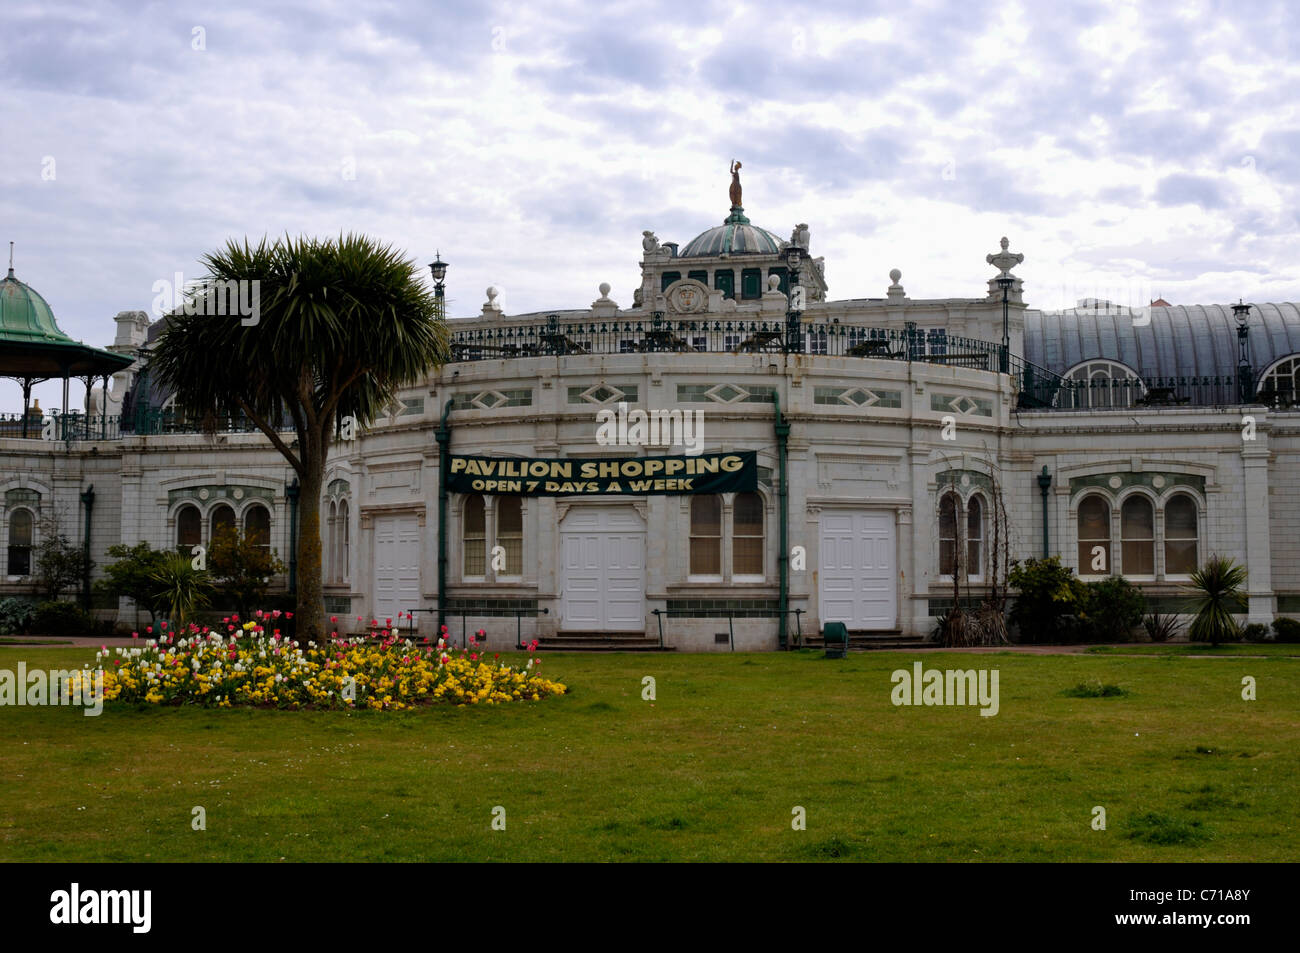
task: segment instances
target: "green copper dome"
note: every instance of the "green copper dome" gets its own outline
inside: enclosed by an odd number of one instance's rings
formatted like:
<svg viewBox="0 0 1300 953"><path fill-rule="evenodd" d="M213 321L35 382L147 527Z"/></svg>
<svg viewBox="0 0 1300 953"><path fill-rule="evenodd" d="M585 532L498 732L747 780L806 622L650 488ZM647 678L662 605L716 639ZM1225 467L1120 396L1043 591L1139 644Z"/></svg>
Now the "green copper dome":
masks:
<svg viewBox="0 0 1300 953"><path fill-rule="evenodd" d="M42 296L29 286L14 277L14 271L10 269L7 276L0 283L0 341L15 343L75 343L58 327L51 308Z"/></svg>
<svg viewBox="0 0 1300 953"><path fill-rule="evenodd" d="M682 250L679 257L711 257L721 255L774 255L780 252L780 241L771 233L757 226L752 225L740 206L733 206L731 215L720 225L707 230L690 241Z"/></svg>
<svg viewBox="0 0 1300 953"><path fill-rule="evenodd" d="M134 358L85 345L69 337L58 327L51 308L41 295L15 277L11 266L8 274L0 283L0 376L32 381L71 376L75 377L108 375L131 365Z"/></svg>

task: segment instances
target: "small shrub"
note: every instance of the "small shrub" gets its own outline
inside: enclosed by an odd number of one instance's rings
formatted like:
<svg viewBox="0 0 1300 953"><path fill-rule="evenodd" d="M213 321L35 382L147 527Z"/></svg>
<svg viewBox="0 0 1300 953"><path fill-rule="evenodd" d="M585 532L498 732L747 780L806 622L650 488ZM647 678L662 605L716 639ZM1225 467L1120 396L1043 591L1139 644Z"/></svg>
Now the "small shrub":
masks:
<svg viewBox="0 0 1300 953"><path fill-rule="evenodd" d="M35 611L35 605L28 600L15 598L0 599L0 634L25 634L29 631Z"/></svg>
<svg viewBox="0 0 1300 953"><path fill-rule="evenodd" d="M1091 636L1095 641L1129 641L1132 636L1132 629L1141 623L1146 609L1146 599L1140 589L1122 577L1113 576L1106 579L1086 584L1086 600L1085 609Z"/></svg>
<svg viewBox="0 0 1300 953"><path fill-rule="evenodd" d="M1144 618L1143 625L1149 639L1153 642L1161 643L1169 641L1177 635L1180 626L1177 615L1157 612L1153 612Z"/></svg>
<svg viewBox="0 0 1300 953"><path fill-rule="evenodd" d="M1127 690L1115 684L1104 684L1098 679L1078 683L1074 688L1066 690L1063 694L1073 698L1119 697L1129 694Z"/></svg>
<svg viewBox="0 0 1300 953"><path fill-rule="evenodd" d="M1078 638L1080 626L1085 622L1088 591L1084 583L1075 576L1072 569L1061 565L1059 557L1031 559L1014 565L1009 576L1009 585L1018 591L1010 613L1010 620L1017 628L1021 642L1055 642L1072 641Z"/></svg>
<svg viewBox="0 0 1300 953"><path fill-rule="evenodd" d="M30 628L32 634L62 637L92 635L93 618L74 603L69 601L47 601L41 603L36 607Z"/></svg>
<svg viewBox="0 0 1300 953"><path fill-rule="evenodd" d="M1270 641L1270 631L1269 627L1261 623L1252 623L1245 626L1243 630L1243 639L1248 642L1256 643Z"/></svg>
<svg viewBox="0 0 1300 953"><path fill-rule="evenodd" d="M1272 626L1278 642L1287 643L1300 643L1300 621L1285 617L1275 619Z"/></svg>

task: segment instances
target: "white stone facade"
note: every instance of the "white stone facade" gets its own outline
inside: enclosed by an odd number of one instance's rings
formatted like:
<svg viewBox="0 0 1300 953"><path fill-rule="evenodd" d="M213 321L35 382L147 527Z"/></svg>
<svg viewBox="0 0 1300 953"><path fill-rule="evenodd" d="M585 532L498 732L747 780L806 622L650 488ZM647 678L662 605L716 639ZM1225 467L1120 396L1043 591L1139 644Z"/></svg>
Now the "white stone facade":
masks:
<svg viewBox="0 0 1300 953"><path fill-rule="evenodd" d="M642 409L703 410L706 450L756 450L761 471L763 572L736 575L733 496L723 498L720 575L691 575L691 495L647 496L612 504L598 498L529 497L522 500L522 557L516 574L465 573L466 499L453 495L448 508L448 599L476 607L463 622L468 631L485 628L496 646L514 642L516 606L526 610L518 628L526 639L570 630L568 546L582 546L573 516L642 550L640 632L683 650L729 650L777 648L779 469L773 393L790 427L788 470L789 546L804 547L806 563L789 574L789 603L804 634L820 630L831 598L862 601L866 630L928 635L953 590L940 571L939 496L946 487L989 504L991 480L1000 484L1009 518L1013 559L1043 555L1043 502L1037 478L1047 467L1047 549L1088 578L1097 577L1080 560L1078 504L1089 493L1104 498L1110 510L1109 561L1125 561L1120 510L1135 493L1150 502L1154 516L1152 572L1128 575L1154 597L1178 598L1187 575L1166 571L1165 503L1180 493L1196 503L1196 562L1216 552L1249 568L1250 621L1268 622L1300 601L1300 414L1256 406L1135 408L1083 411L1018 410L1014 378L991 369L906 359L821 353L815 334L804 338L804 353L755 350L725 336L727 319L785 323L789 299L769 279L785 254L680 259L646 233L639 308L619 309L604 286L591 307L555 316L561 331L613 322L653 329L656 314L691 348L683 322L702 321L709 349L550 354L478 351L432 372L403 394L404 406L331 454L322 504L327 607L354 622L437 605L439 453L434 435L446 400L458 401L449 416L452 453L529 457L592 457L682 452L671 448L616 449L596 443L596 412L622 401ZM210 508L223 499L237 510L265 504L272 515L272 546L288 561L290 468L260 434L174 435L59 444L0 435L0 566L5 566L11 512L38 493L41 514L58 513L69 537L82 538L81 492L93 484L92 557L101 567L116 542L176 546L178 507L199 505L207 541ZM894 271L881 299L827 300L824 269L804 256L804 327L862 326L901 332L910 322L933 343L935 333L1000 343L1003 299L995 284L971 299L911 299ZM548 315L502 316L491 299L482 316L451 321L456 332L489 331L494 340L546 324ZM716 286L718 269L762 269L758 296L727 295ZM1018 277L1008 297L1010 353L1023 354L1024 290ZM866 576L838 564L856 532L871 537ZM116 348L138 348L146 331L134 312L119 314ZM487 498L482 545L497 538L501 498ZM0 573L0 595L31 591L26 581ZM987 564L989 523L985 519L980 560ZM454 607L448 623L459 636L462 613ZM422 615L419 629L431 633L434 616Z"/></svg>

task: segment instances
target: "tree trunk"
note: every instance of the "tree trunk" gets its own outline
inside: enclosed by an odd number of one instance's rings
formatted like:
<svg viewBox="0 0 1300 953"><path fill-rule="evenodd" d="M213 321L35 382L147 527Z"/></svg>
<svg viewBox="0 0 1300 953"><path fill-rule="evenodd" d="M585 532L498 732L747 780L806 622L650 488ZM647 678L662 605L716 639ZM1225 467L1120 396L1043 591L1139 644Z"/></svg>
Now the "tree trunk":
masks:
<svg viewBox="0 0 1300 953"><path fill-rule="evenodd" d="M322 547L320 531L320 507L325 468L325 447L313 436L308 437L307 446L302 447L303 476L300 489L297 558L297 595L295 637L304 649L308 642L325 643L325 635L322 576Z"/></svg>

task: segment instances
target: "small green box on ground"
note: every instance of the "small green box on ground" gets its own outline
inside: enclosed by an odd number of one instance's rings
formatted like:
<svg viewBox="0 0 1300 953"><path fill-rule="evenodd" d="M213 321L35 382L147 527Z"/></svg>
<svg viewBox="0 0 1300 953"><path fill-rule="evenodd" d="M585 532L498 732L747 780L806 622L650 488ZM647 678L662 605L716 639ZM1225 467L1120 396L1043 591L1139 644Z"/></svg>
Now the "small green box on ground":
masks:
<svg viewBox="0 0 1300 953"><path fill-rule="evenodd" d="M826 622L823 627L822 633L825 647L825 654L827 658L845 658L848 644L848 632L845 624L841 622Z"/></svg>

